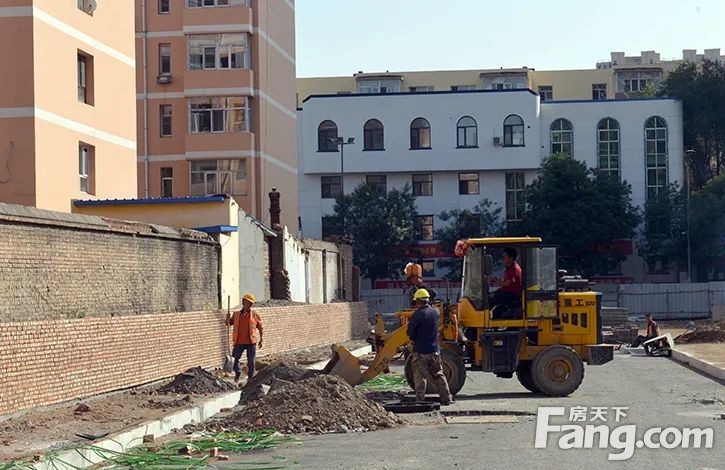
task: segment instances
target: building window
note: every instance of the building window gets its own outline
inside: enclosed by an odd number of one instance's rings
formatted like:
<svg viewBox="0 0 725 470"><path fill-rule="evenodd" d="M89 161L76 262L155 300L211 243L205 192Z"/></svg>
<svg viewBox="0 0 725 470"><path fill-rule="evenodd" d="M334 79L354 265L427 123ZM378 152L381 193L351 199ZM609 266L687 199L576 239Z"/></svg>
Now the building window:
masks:
<svg viewBox="0 0 725 470"><path fill-rule="evenodd" d="M517 115L510 115L505 118L503 125L504 131L504 146L508 147L519 146L524 146L524 123L522 118Z"/></svg>
<svg viewBox="0 0 725 470"><path fill-rule="evenodd" d="M413 196L432 196L433 190L433 181L432 174L416 174L412 176L412 188Z"/></svg>
<svg viewBox="0 0 725 470"><path fill-rule="evenodd" d="M234 69L248 68L248 35L244 33L231 33L225 34L190 35L188 39L189 61L189 70Z"/></svg>
<svg viewBox="0 0 725 470"><path fill-rule="evenodd" d="M475 195L479 194L479 173L459 173L459 195Z"/></svg>
<svg viewBox="0 0 725 470"><path fill-rule="evenodd" d="M434 91L434 87L432 86L411 86L410 88L409 86L409 91L413 93L427 92Z"/></svg>
<svg viewBox="0 0 725 470"><path fill-rule="evenodd" d="M607 84L592 84L592 100L607 100Z"/></svg>
<svg viewBox="0 0 725 470"><path fill-rule="evenodd" d="M318 125L318 152L338 152L338 147L337 141L338 137L338 130L336 124L330 120L325 120Z"/></svg>
<svg viewBox="0 0 725 470"><path fill-rule="evenodd" d="M460 118L457 124L457 148L472 148L477 147L477 123L471 116L465 116Z"/></svg>
<svg viewBox="0 0 725 470"><path fill-rule="evenodd" d="M538 92L540 96L540 101L549 101L553 100L553 86L539 86L538 88Z"/></svg>
<svg viewBox="0 0 725 470"><path fill-rule="evenodd" d="M172 136L172 105L167 104L163 104L159 106L160 112L160 137L168 137Z"/></svg>
<svg viewBox="0 0 725 470"><path fill-rule="evenodd" d="M668 157L667 134L667 125L665 120L659 116L652 116L645 123L646 166L646 170L647 200L655 200L667 186L667 163Z"/></svg>
<svg viewBox="0 0 725 470"><path fill-rule="evenodd" d="M78 50L77 57L77 71L78 93L78 101L86 104L93 105L93 57Z"/></svg>
<svg viewBox="0 0 725 470"><path fill-rule="evenodd" d="M328 239L332 237L341 235L340 218L335 216L323 216L321 219L321 223L322 239Z"/></svg>
<svg viewBox="0 0 725 470"><path fill-rule="evenodd" d="M238 6L242 5L249 6L248 0L187 0L187 5L189 8L212 7Z"/></svg>
<svg viewBox="0 0 725 470"><path fill-rule="evenodd" d="M364 150L384 150L384 129L382 123L376 119L369 119L364 125Z"/></svg>
<svg viewBox="0 0 725 470"><path fill-rule="evenodd" d="M431 278L435 277L435 261L431 260L422 260L421 263L422 278Z"/></svg>
<svg viewBox="0 0 725 470"><path fill-rule="evenodd" d="M211 133L238 132L248 131L248 103L246 97L198 97L190 99L190 133Z"/></svg>
<svg viewBox="0 0 725 470"><path fill-rule="evenodd" d="M375 94L380 93L380 94L400 92L401 90L401 83L400 79L366 80L357 80L357 89L359 94Z"/></svg>
<svg viewBox="0 0 725 470"><path fill-rule="evenodd" d="M431 149L431 131L429 122L423 118L417 118L412 121L410 128L410 146L411 150L424 149Z"/></svg>
<svg viewBox="0 0 725 470"><path fill-rule="evenodd" d="M573 149L573 127L570 121L560 118L553 122L550 129L551 151L551 155L559 153L566 154L571 156Z"/></svg>
<svg viewBox="0 0 725 470"><path fill-rule="evenodd" d="M524 174L519 172L514 173L505 173L506 199L506 218L508 222L515 222L521 220L525 207L525 202L524 195L525 185Z"/></svg>
<svg viewBox="0 0 725 470"><path fill-rule="evenodd" d="M161 183L161 197L165 198L169 198L173 197L173 168L169 167L163 167L160 169Z"/></svg>
<svg viewBox="0 0 725 470"><path fill-rule="evenodd" d="M599 170L607 173L613 177L620 179L620 144L619 125L617 121L611 118L600 119L597 130L598 158L598 162Z"/></svg>
<svg viewBox="0 0 725 470"><path fill-rule="evenodd" d="M386 175L366 175L366 183L374 187L384 193L387 191L387 186Z"/></svg>
<svg viewBox="0 0 725 470"><path fill-rule="evenodd" d="M192 196L202 196L218 194L239 195L247 195L247 180L246 163L245 159L226 159L224 160L198 160L190 162L191 168L191 192Z"/></svg>
<svg viewBox="0 0 725 470"><path fill-rule="evenodd" d="M159 44L159 74L166 75L171 74L171 44L167 43Z"/></svg>
<svg viewBox="0 0 725 470"><path fill-rule="evenodd" d="M474 90L476 89L476 85L455 85L451 86L451 91L467 91Z"/></svg>
<svg viewBox="0 0 725 470"><path fill-rule="evenodd" d="M170 12L170 4L171 0L159 0L158 3L158 8L159 14L166 14Z"/></svg>
<svg viewBox="0 0 725 470"><path fill-rule="evenodd" d="M434 240L434 215L423 215L421 216L417 216L415 220L415 227L417 235L417 240L422 241L430 241Z"/></svg>
<svg viewBox="0 0 725 470"><path fill-rule="evenodd" d="M321 199L334 199L341 194L341 176L321 176Z"/></svg>
<svg viewBox="0 0 725 470"><path fill-rule="evenodd" d="M80 183L79 188L81 192L88 194L95 194L94 171L95 148L93 146L83 143L79 143L79 179Z"/></svg>

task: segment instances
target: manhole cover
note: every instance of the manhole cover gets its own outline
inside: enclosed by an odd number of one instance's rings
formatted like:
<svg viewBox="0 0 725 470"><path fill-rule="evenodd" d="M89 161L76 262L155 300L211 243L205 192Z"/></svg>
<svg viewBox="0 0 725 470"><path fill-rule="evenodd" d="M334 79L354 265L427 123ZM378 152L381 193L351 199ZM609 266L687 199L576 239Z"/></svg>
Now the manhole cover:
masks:
<svg viewBox="0 0 725 470"><path fill-rule="evenodd" d="M438 410L440 409L440 403L436 402L421 401L398 401L400 402L386 403L383 405L386 411L390 411L396 413L423 413Z"/></svg>

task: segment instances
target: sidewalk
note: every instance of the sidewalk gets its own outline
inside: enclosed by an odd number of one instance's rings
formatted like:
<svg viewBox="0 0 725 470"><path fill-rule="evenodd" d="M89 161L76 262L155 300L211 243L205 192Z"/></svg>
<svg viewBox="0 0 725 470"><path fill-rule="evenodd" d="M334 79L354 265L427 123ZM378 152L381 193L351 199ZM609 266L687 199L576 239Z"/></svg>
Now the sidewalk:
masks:
<svg viewBox="0 0 725 470"><path fill-rule="evenodd" d="M721 343L715 343L711 344L688 344L676 345L672 355L672 359L680 363L685 364L714 379L721 381L725 381L725 344Z"/></svg>

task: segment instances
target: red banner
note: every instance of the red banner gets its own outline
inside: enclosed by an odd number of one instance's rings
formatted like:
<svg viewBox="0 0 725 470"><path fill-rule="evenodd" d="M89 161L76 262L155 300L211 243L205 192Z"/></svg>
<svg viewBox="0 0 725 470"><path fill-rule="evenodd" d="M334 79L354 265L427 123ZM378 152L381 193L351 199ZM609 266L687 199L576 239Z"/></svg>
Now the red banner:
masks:
<svg viewBox="0 0 725 470"><path fill-rule="evenodd" d="M633 278L626 276L591 276L590 281L598 283L607 284L628 284L633 283Z"/></svg>
<svg viewBox="0 0 725 470"><path fill-rule="evenodd" d="M412 287L403 280L376 280L374 286L375 289L399 289L404 290L409 289ZM424 279L424 283L427 287L438 288L445 288L449 286L452 289L456 289L460 288L460 283L437 279Z"/></svg>
<svg viewBox="0 0 725 470"><path fill-rule="evenodd" d="M444 252L442 245L439 243L432 243L430 244L421 244L417 245L400 247L400 249L404 251L406 257L415 259L420 258L430 259L431 258L441 258L452 257L452 254Z"/></svg>

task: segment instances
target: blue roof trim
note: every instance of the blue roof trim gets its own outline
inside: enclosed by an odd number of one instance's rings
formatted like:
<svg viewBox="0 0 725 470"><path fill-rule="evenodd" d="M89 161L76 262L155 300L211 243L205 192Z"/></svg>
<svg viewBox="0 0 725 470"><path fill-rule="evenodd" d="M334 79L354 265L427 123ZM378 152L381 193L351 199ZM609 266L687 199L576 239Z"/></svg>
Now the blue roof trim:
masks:
<svg viewBox="0 0 725 470"><path fill-rule="evenodd" d="M194 230L195 230L207 233L229 233L238 232L238 226L222 225L217 225L215 226L199 227L195 227Z"/></svg>
<svg viewBox="0 0 725 470"><path fill-rule="evenodd" d="M302 101L304 103L312 98L340 98L382 96L417 96L426 95L449 94L469 94L492 93L507 93L526 92L538 97L538 93L528 88L519 88L517 89L489 90L488 89L464 90L457 91L449 90L445 90L421 92L410 92L372 93L329 94L316 94L310 95Z"/></svg>
<svg viewBox="0 0 725 470"><path fill-rule="evenodd" d="M92 206L136 205L163 204L197 203L222 202L229 197L225 195L214 195L212 196L199 196L168 198L151 198L129 199L114 199L92 200L74 200L73 203L75 207Z"/></svg>
<svg viewBox="0 0 725 470"><path fill-rule="evenodd" d="M648 101L681 101L677 98L673 97L641 97L639 98L622 98L599 100L558 100L542 101L541 104L543 106L550 104L584 103L600 103L623 102Z"/></svg>

